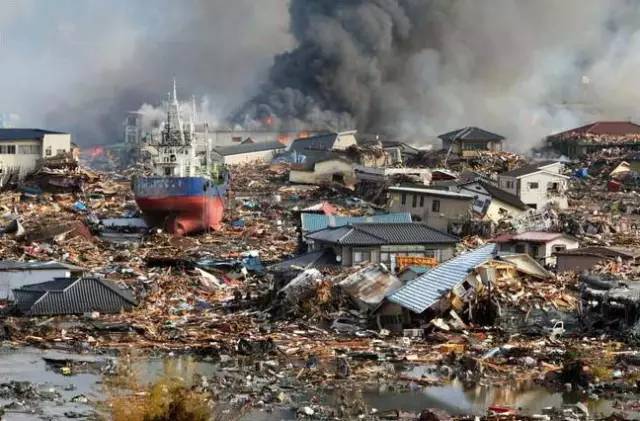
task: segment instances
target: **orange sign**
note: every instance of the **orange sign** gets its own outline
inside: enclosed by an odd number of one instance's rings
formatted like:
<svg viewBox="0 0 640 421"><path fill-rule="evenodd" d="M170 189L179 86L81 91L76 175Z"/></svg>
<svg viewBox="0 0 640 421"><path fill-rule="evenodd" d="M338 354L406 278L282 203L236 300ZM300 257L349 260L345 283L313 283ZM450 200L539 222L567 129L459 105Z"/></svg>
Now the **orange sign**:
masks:
<svg viewBox="0 0 640 421"><path fill-rule="evenodd" d="M437 266L437 260L433 257L406 256L396 256L396 264L399 271L400 271L409 266L421 266L432 267Z"/></svg>

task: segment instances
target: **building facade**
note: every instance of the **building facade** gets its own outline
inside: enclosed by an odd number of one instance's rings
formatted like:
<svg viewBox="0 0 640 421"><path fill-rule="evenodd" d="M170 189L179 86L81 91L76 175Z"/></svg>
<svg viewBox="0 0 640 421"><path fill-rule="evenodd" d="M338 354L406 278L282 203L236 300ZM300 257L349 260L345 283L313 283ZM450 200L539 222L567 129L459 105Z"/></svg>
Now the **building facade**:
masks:
<svg viewBox="0 0 640 421"><path fill-rule="evenodd" d="M390 212L407 212L411 214L413 221L423 223L439 230L446 231L450 229L452 225L463 224L471 218L471 211L474 200L473 195L442 190L414 187L389 187L387 207Z"/></svg>
<svg viewBox="0 0 640 421"><path fill-rule="evenodd" d="M500 188L518 197L524 204L533 209L542 209L550 204L554 204L560 209L566 209L568 204L566 193L569 177L565 176L560 173L563 166L560 162L546 162L538 164L529 165L501 174L498 177Z"/></svg>

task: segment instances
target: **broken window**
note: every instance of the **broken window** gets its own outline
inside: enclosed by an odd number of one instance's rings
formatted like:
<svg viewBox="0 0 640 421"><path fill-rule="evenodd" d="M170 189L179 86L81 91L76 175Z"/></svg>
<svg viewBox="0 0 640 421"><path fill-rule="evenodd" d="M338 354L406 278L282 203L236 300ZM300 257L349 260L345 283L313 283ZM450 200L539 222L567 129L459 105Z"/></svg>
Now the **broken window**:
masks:
<svg viewBox="0 0 640 421"><path fill-rule="evenodd" d="M526 252L526 248L524 244L517 244L515 247L515 252L518 253L524 253Z"/></svg>
<svg viewBox="0 0 640 421"><path fill-rule="evenodd" d="M47 147L45 151L46 156L50 156L52 155L52 151L51 147Z"/></svg>
<svg viewBox="0 0 640 421"><path fill-rule="evenodd" d="M534 189L538 189L539 185L539 183L537 182L530 182L529 184L528 182L529 189L533 190Z"/></svg>
<svg viewBox="0 0 640 421"><path fill-rule="evenodd" d="M435 212L439 212L440 210L440 200L433 200L432 205L432 211Z"/></svg>
<svg viewBox="0 0 640 421"><path fill-rule="evenodd" d="M554 253L556 252L560 252L566 250L566 245L554 245L552 249Z"/></svg>
<svg viewBox="0 0 640 421"><path fill-rule="evenodd" d="M171 176L172 174L172 168L168 167L165 167L164 172L166 177L167 176Z"/></svg>

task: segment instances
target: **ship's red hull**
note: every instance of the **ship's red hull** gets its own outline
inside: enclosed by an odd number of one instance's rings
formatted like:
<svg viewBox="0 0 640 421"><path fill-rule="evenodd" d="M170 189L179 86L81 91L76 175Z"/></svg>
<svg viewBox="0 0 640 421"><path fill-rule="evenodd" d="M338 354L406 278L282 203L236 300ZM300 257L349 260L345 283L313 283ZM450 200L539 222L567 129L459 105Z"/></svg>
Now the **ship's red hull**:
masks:
<svg viewBox="0 0 640 421"><path fill-rule="evenodd" d="M224 207L224 203L222 198L218 196L211 196L199 195L195 196L145 197L136 197L136 201L143 214L146 221L150 226L163 227L167 232L178 235L184 235L207 230L220 230Z"/></svg>

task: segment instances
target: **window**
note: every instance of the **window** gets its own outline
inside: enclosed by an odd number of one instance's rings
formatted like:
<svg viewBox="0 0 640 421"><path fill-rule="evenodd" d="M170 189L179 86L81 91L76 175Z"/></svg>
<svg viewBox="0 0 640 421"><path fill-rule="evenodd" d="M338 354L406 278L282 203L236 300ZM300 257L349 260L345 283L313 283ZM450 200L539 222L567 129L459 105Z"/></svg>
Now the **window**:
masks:
<svg viewBox="0 0 640 421"><path fill-rule="evenodd" d="M440 200L433 200L432 205L432 211L435 212L439 212L440 210Z"/></svg>
<svg viewBox="0 0 640 421"><path fill-rule="evenodd" d="M559 252L566 250L566 246L564 245L554 245L552 248L552 249L554 253Z"/></svg>
<svg viewBox="0 0 640 421"><path fill-rule="evenodd" d="M406 195L407 197L406 193L402 193L401 198L401 204L404 205L406 204Z"/></svg>
<svg viewBox="0 0 640 421"><path fill-rule="evenodd" d="M353 263L355 264L370 260L370 254L368 250L354 250L353 255Z"/></svg>
<svg viewBox="0 0 640 421"><path fill-rule="evenodd" d="M56 151L56 155L60 155L65 153L66 151L63 149L57 149Z"/></svg>
<svg viewBox="0 0 640 421"><path fill-rule="evenodd" d="M417 196L415 193L412 198L412 206L413 208L417 207Z"/></svg>
<svg viewBox="0 0 640 421"><path fill-rule="evenodd" d="M390 257L389 253L385 252L381 252L380 255L380 262L383 263L387 263L390 261Z"/></svg>
<svg viewBox="0 0 640 421"><path fill-rule="evenodd" d="M538 189L539 185L539 183L537 182L532 182L528 183L528 185L529 189L533 190L534 189Z"/></svg>
<svg viewBox="0 0 640 421"><path fill-rule="evenodd" d="M16 154L16 145L0 145L0 154Z"/></svg>
<svg viewBox="0 0 640 421"><path fill-rule="evenodd" d="M165 167L164 172L166 177L167 176L171 176L172 174L172 168L168 167Z"/></svg>
<svg viewBox="0 0 640 421"><path fill-rule="evenodd" d="M513 181L506 181L505 183L505 187L508 189L512 189L514 186L514 185Z"/></svg>
<svg viewBox="0 0 640 421"><path fill-rule="evenodd" d="M517 244L515 247L515 252L518 253L525 253L525 245L523 244Z"/></svg>
<svg viewBox="0 0 640 421"><path fill-rule="evenodd" d="M33 154L40 155L41 153L41 149L40 145L19 145L18 148L18 153L21 154Z"/></svg>
<svg viewBox="0 0 640 421"><path fill-rule="evenodd" d="M52 155L52 151L51 147L47 147L45 151L46 156L50 156Z"/></svg>
<svg viewBox="0 0 640 421"><path fill-rule="evenodd" d="M537 245L532 245L531 248L531 256L535 257L538 256L539 252L539 246Z"/></svg>
<svg viewBox="0 0 640 421"><path fill-rule="evenodd" d="M420 207L424 207L424 197L422 194L420 197Z"/></svg>

